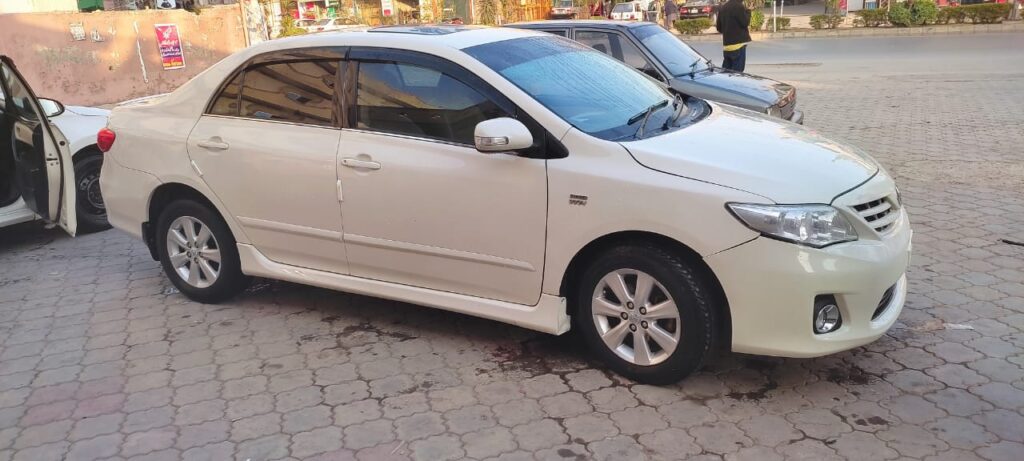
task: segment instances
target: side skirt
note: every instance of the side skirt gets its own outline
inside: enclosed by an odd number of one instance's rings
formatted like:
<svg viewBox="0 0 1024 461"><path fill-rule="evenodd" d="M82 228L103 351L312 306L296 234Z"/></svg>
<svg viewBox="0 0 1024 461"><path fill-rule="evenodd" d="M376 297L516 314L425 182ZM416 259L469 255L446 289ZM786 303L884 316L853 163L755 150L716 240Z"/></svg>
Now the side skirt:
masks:
<svg viewBox="0 0 1024 461"><path fill-rule="evenodd" d="M251 245L238 243L242 271L248 275L281 280L375 297L383 298L451 311L506 323L533 330L556 335L567 332L570 327L570 318L566 313L566 298L541 293L538 304L529 306L447 292L428 289L292 266L271 261Z"/></svg>

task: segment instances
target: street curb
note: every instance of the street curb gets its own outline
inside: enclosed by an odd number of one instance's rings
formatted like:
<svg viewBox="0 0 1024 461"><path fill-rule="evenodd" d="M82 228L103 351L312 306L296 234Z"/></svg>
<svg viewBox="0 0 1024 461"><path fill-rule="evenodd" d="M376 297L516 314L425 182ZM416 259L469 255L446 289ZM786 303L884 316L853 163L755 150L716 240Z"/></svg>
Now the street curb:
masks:
<svg viewBox="0 0 1024 461"><path fill-rule="evenodd" d="M1024 21L1015 21L998 24L962 24L940 25L904 28L887 27L869 28L864 27L823 30L795 30L780 32L754 32L750 34L753 41L792 38L860 37L867 36L912 36L935 35L949 35L1008 32L1024 32ZM714 34L690 35L677 35L682 39L693 42L721 41L721 34L713 33Z"/></svg>

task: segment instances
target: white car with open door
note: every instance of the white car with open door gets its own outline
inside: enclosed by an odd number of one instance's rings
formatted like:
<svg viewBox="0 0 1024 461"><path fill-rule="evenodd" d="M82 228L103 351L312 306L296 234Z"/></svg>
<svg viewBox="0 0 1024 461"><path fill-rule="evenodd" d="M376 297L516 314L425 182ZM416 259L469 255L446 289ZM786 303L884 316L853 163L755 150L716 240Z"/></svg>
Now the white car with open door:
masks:
<svg viewBox="0 0 1024 461"><path fill-rule="evenodd" d="M74 169L70 144L61 131L49 122L47 112L8 57L0 55L0 227L37 219L59 226L73 236L76 231L76 193ZM55 110L54 105L47 103L51 113Z"/></svg>
<svg viewBox="0 0 1024 461"><path fill-rule="evenodd" d="M193 300L218 303L238 293L256 275L448 309L558 335L575 328L599 358L624 375L653 384L677 380L700 367L715 346L756 354L804 357L828 354L873 342L895 323L906 298L911 229L894 181L870 156L786 120L673 94L621 62L571 40L535 31L457 26L389 26L358 32L307 35L260 43L228 57L168 95L116 107L100 136L110 140L100 180L111 224L144 240L175 286Z"/></svg>

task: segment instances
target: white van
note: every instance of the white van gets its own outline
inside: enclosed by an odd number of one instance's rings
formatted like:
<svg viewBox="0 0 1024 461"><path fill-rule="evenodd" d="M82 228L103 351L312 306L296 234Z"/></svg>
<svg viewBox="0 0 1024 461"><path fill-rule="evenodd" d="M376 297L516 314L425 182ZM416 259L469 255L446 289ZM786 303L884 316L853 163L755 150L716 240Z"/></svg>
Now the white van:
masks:
<svg viewBox="0 0 1024 461"><path fill-rule="evenodd" d="M650 1L635 1L631 2L625 2L616 4L613 8L611 14L611 19L616 20L631 20L644 21L648 19L645 16L645 12L648 8Z"/></svg>

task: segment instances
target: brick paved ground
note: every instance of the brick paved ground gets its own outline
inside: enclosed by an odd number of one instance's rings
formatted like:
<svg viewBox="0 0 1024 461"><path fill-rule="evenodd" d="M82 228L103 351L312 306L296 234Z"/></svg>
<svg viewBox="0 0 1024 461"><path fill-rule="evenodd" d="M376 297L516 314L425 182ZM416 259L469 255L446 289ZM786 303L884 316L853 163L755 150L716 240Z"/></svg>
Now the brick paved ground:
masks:
<svg viewBox="0 0 1024 461"><path fill-rule="evenodd" d="M572 337L550 337L483 320L391 302L277 282L261 282L235 301L213 307L191 303L173 290L142 244L115 230L73 239L29 225L0 231L0 460L164 459L217 460L577 459L868 459L1021 460L1024 451L1024 248L1000 242L1002 238L1024 241L1021 153L1024 145L1024 73L932 75L814 79L815 70L762 69L795 80L810 126L865 147L899 176L916 232L909 301L899 324L878 342L857 350L813 360L785 360L726 355L680 385L659 388L630 383L591 364Z"/></svg>

